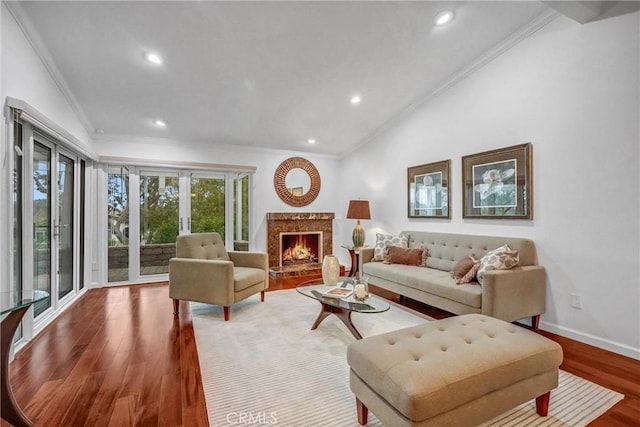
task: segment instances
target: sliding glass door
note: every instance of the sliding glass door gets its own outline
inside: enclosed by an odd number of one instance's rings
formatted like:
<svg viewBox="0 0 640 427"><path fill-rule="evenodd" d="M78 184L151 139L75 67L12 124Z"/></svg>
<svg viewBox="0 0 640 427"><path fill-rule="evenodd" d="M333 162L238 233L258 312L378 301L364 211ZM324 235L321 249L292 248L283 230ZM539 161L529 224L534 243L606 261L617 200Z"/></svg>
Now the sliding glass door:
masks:
<svg viewBox="0 0 640 427"><path fill-rule="evenodd" d="M224 240L226 219L225 211L226 205L226 181L224 175L220 176L201 174L191 174L189 185L190 203L190 214L188 218L188 229L190 233L219 232Z"/></svg>
<svg viewBox="0 0 640 427"><path fill-rule="evenodd" d="M52 306L51 294L53 281L53 257L51 256L53 219L51 186L52 178L52 147L35 141L33 151L33 242L33 285L34 289L46 291L51 296L44 302L35 306L35 313L36 317Z"/></svg>
<svg viewBox="0 0 640 427"><path fill-rule="evenodd" d="M58 163L57 199L58 203L57 216L54 226L54 237L57 243L57 247L58 299L61 299L74 290L74 274L75 270L74 241L75 183L75 160L61 153L58 156Z"/></svg>
<svg viewBox="0 0 640 427"><path fill-rule="evenodd" d="M33 147L33 174L32 178L33 188L32 192L33 212L33 288L46 291L50 296L46 302L35 306L35 315L39 316L50 308L57 308L57 303L74 291L78 274L79 256L75 252L77 233L75 223L76 199L80 197L76 193L76 158L72 154L63 152L54 144L44 139L35 139Z"/></svg>
<svg viewBox="0 0 640 427"><path fill-rule="evenodd" d="M228 247L237 250L249 250L249 224L250 174L233 172L198 172L163 169L154 170L142 167L108 166L108 233L109 237L108 256L108 282L126 282L149 281L152 276L168 273L169 259L175 256L175 243L178 235L194 233L217 232L225 239Z"/></svg>
<svg viewBox="0 0 640 427"><path fill-rule="evenodd" d="M139 258L139 271L141 276L168 273L168 262L170 258L175 256L175 244L179 231L178 223L179 211L179 174L174 172L154 172L142 170L140 174L139 197L140 201L139 212L140 239Z"/></svg>

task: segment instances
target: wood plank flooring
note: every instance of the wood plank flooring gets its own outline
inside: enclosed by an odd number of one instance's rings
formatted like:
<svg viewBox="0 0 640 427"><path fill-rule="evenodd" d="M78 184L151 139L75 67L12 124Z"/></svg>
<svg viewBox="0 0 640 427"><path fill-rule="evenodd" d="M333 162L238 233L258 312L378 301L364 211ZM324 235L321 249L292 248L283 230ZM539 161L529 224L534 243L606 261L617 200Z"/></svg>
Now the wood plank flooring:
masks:
<svg viewBox="0 0 640 427"><path fill-rule="evenodd" d="M207 415L190 312L186 303L182 303L180 317L174 318L166 283L90 289L20 352L10 366L11 383L18 402L37 426L207 426ZM545 332L563 346L565 358L562 368L577 375L625 394L626 398L592 424L596 426L640 426L640 361L628 358ZM448 313L373 287L373 292L437 318L448 317ZM270 290L293 288L305 277L271 280ZM1 426L8 425L3 419Z"/></svg>

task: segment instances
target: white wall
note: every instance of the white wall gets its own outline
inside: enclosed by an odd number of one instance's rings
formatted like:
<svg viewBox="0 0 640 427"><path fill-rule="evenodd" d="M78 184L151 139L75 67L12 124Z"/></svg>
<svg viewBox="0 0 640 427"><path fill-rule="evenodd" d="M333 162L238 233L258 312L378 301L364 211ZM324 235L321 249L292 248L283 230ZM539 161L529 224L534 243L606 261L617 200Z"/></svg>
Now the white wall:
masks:
<svg viewBox="0 0 640 427"><path fill-rule="evenodd" d="M2 43L1 47L2 67L1 98L3 105L7 96L23 100L85 144L81 148L92 151L92 144L91 137L47 69L11 14L5 3L2 3Z"/></svg>
<svg viewBox="0 0 640 427"><path fill-rule="evenodd" d="M639 134L639 14L635 13L582 25L563 17L558 18L490 63L397 122L373 141L344 159L342 170L361 169L369 174L342 176L341 200L363 194L371 200L372 221L364 221L368 243L374 243L376 231L420 230L528 237L536 242L540 262L548 272L547 312L542 316L542 328L640 359ZM532 141L534 152L534 220L463 220L461 203L461 156ZM406 167L452 159L452 220L407 219ZM571 308L570 292L582 294L584 309Z"/></svg>
<svg viewBox="0 0 640 427"><path fill-rule="evenodd" d="M335 212L337 218L346 216L346 206L338 212L336 194L340 184L338 177L338 162L337 157L275 150L216 146L183 144L176 141L114 137L97 139L95 147L101 156L131 157L153 161L163 161L169 159L178 162L215 163L242 166L253 166L257 168L253 179L252 218L253 229L250 238L251 246L257 250L266 250L266 225L265 216L267 212ZM281 162L292 156L301 156L315 164L321 178L321 191L316 200L308 206L297 208L286 205L276 194L273 183L274 173ZM340 236L339 221L334 221L334 252L340 256L344 263L350 260L346 251L340 251L340 245L346 243L335 239Z"/></svg>

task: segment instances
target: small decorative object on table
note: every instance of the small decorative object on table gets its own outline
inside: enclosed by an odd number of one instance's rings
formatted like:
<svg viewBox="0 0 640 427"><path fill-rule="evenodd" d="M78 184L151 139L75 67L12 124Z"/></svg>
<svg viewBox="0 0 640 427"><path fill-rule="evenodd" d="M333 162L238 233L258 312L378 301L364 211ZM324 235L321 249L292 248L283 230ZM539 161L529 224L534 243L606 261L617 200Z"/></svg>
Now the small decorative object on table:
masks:
<svg viewBox="0 0 640 427"><path fill-rule="evenodd" d="M354 298L359 301L365 301L369 296L368 277L364 276L357 279L354 289L355 289L355 293Z"/></svg>
<svg viewBox="0 0 640 427"><path fill-rule="evenodd" d="M322 293L323 298L324 297L335 298L346 298L350 296L353 292L353 289L350 289L342 287L333 287Z"/></svg>
<svg viewBox="0 0 640 427"><path fill-rule="evenodd" d="M340 266L339 261L337 257L333 255L326 255L323 260L322 267L322 278L325 285L330 286L336 286L337 284L340 272Z"/></svg>

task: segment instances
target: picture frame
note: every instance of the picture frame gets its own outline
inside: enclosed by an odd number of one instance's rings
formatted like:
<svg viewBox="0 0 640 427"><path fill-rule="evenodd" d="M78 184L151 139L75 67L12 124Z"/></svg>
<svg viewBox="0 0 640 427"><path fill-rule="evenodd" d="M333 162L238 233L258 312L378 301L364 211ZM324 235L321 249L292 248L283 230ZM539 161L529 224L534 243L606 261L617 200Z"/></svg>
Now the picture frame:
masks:
<svg viewBox="0 0 640 427"><path fill-rule="evenodd" d="M533 219L532 143L526 143L488 151L462 157L463 213L463 218L516 219Z"/></svg>
<svg viewBox="0 0 640 427"><path fill-rule="evenodd" d="M451 204L450 178L451 160L442 161L409 167L407 171L408 203L408 218L450 218Z"/></svg>

